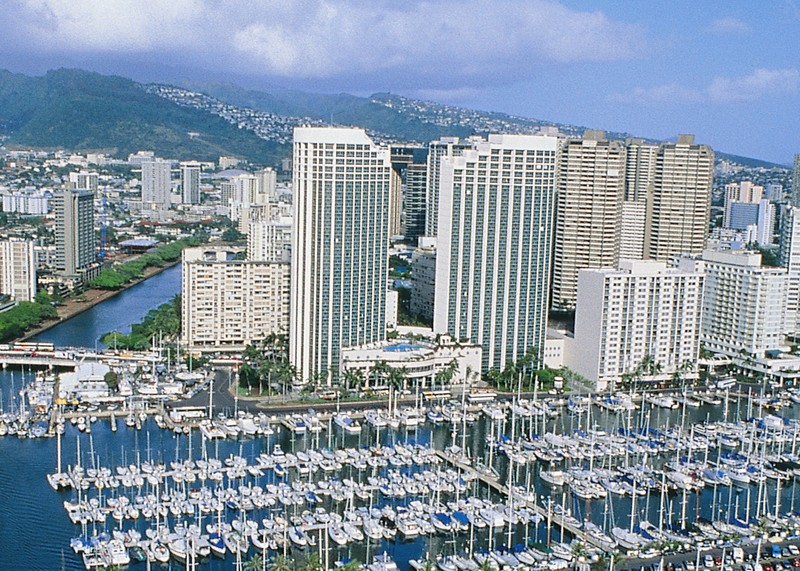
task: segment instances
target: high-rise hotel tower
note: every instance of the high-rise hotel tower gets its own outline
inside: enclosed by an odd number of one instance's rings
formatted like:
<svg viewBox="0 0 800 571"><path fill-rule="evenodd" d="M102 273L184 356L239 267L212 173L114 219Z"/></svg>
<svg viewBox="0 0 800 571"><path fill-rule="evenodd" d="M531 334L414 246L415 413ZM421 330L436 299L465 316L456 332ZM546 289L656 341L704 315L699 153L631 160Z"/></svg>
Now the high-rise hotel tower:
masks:
<svg viewBox="0 0 800 571"><path fill-rule="evenodd" d="M531 349L543 351L546 330L555 194L556 160L558 141L555 137L524 135L490 135L487 141L474 141L474 148L462 150L459 156L444 156L440 159L434 332L450 334L455 339L482 345L482 370L501 369L524 356Z"/></svg>
<svg viewBox="0 0 800 571"><path fill-rule="evenodd" d="M340 365L340 349L384 340L388 273L389 209L391 162L389 149L374 144L363 129L300 127L294 129L293 167L294 221L292 240L290 323L289 349L291 362L303 381L313 380L330 382L337 377Z"/></svg>

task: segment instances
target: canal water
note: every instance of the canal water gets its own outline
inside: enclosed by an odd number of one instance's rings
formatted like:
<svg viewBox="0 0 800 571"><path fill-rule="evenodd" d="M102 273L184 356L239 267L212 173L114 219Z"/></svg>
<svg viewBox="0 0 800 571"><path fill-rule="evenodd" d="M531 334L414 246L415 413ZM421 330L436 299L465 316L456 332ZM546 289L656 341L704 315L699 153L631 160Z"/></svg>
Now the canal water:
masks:
<svg viewBox="0 0 800 571"><path fill-rule="evenodd" d="M105 349L99 339L106 333L116 331L126 334L130 332L131 325L140 322L149 311L168 301L181 291L181 265L177 264L132 287L72 318L34 337L32 341L50 342L59 347L80 347Z"/></svg>
<svg viewBox="0 0 800 571"><path fill-rule="evenodd" d="M658 527L659 517L675 522L684 510L689 523L699 516L721 520L736 515L744 520L748 504L753 515L758 488L705 488L698 494L668 494L663 499L654 493L638 500L635 509L629 496L587 501L573 496L568 488L556 491L544 486L538 472L549 467L539 462L509 467L507 458L486 444L504 434L528 435L552 432L571 434L586 427L579 417L564 412L558 417L545 420L517 420L512 429L510 417L506 422L493 421L483 415L463 432L460 426L426 424L415 430L376 430L365 424L359 435L347 435L333 425L319 435L294 435L276 425L276 435L242 440L204 442L197 430L188 435L161 430L149 418L141 431L126 426L121 415L116 421L117 431L112 431L108 419L94 423L90 434L82 433L68 423L62 441L62 468L79 463L84 467L101 466L113 469L147 460L162 462L208 457L224 459L232 455L244 456L251 463L261 452L270 453L277 443L284 451L371 446L375 444L417 443L441 450L455 443L468 449L472 456L494 466L505 480L511 470L515 482L531 486L540 501L549 497L571 511L579 519L589 518L601 525L629 527L632 515L636 521L646 519ZM69 521L62 502L77 500L76 491L54 492L47 483L46 474L57 469L57 439L0 437L0 570L81 570L83 562L69 549L70 537L115 529L115 521L109 516L106 522L83 530ZM94 347L100 335L112 329L124 331L151 309L171 298L180 288L180 269L172 268L38 337L59 345ZM748 414L746 401L728 407L703 405L698 410L672 411L647 405L629 416L593 409L592 426L612 433L625 426L667 427L722 419L741 420ZM371 541L339 547L329 542L330 562L352 557L364 562L385 551L406 571L410 559L462 551L470 546L469 534L417 538L413 541ZM491 535L487 529L474 532L474 548L547 540L547 523L537 525L517 526L510 538L506 528ZM0 407L9 412L19 407L19 389L33 377L29 371L0 371ZM404 506L414 499L427 503L454 500L454 495L428 493L416 498L388 498L376 495L374 505ZM359 472L347 467L329 478L365 481L368 476L386 476L392 466ZM781 511L797 509L800 493L793 481L781 488ZM221 483L225 486L267 485L279 481L271 470L262 476ZM236 562L230 556L225 560L211 559L198 565L201 570L218 571L236 569ZM774 511L778 492L774 481L767 483L761 502ZM133 496L150 492L146 485L142 490L90 492L104 502L110 493ZM140 520L123 522L123 529L154 524ZM340 511L345 507L325 498L324 507ZM643 460L643 456L633 454L626 460L631 466ZM470 492L487 498L486 488L475 486ZM257 521L271 514L261 511L247 515ZM311 476L312 482L329 477L321 471ZM172 562L161 569L185 569L183 565ZM398 469L407 474L420 470L417 466ZM558 528L550 529L554 541L561 539ZM797 418L796 407L780 413ZM607 460L599 457L593 467L603 467ZM290 549L289 554L296 561L303 555ZM190 486L213 486L213 482L197 482ZM226 510L227 521L238 515ZM300 512L309 506L288 508ZM493 502L506 501L492 494ZM147 569L142 563L130 569ZM588 460L574 462L588 467ZM355 505L368 505L359 499Z"/></svg>

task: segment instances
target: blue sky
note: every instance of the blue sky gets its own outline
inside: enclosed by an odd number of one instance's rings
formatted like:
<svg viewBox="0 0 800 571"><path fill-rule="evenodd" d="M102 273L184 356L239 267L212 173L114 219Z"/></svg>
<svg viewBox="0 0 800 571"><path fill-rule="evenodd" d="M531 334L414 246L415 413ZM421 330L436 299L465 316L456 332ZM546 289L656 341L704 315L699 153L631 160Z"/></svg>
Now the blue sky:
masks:
<svg viewBox="0 0 800 571"><path fill-rule="evenodd" d="M719 150L785 163L800 149L800 6L795 0L750 1L671 1L621 0L602 2L575 0L260 0L5 0L0 25L0 67L36 74L57 67L78 67L150 81L198 79L229 80L254 88L271 86L362 94L387 91L444 102L659 138L689 132Z"/></svg>

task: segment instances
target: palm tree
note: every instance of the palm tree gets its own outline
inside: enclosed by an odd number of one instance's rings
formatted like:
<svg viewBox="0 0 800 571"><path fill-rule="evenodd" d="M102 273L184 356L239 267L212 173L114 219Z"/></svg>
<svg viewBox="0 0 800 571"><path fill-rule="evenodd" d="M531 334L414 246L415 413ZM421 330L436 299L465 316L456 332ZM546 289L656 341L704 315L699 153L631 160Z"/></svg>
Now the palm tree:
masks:
<svg viewBox="0 0 800 571"><path fill-rule="evenodd" d="M341 571L361 571L361 562L356 559L352 559L340 567Z"/></svg>
<svg viewBox="0 0 800 571"><path fill-rule="evenodd" d="M356 369L346 369L342 374L342 379L344 388L351 390L360 387L363 383L363 374L360 370Z"/></svg>
<svg viewBox="0 0 800 571"><path fill-rule="evenodd" d="M292 566L291 566L287 557L280 555L278 555L271 560L269 567L270 571L292 571Z"/></svg>
<svg viewBox="0 0 800 571"><path fill-rule="evenodd" d="M307 555L301 563L299 571L323 571L323 565L318 554L314 553Z"/></svg>
<svg viewBox="0 0 800 571"><path fill-rule="evenodd" d="M397 390L405 388L406 380L406 367L387 367L389 368L387 381Z"/></svg>
<svg viewBox="0 0 800 571"><path fill-rule="evenodd" d="M256 554L246 561L245 561L242 567L242 571L264 571L266 567L265 561L257 554Z"/></svg>
<svg viewBox="0 0 800 571"><path fill-rule="evenodd" d="M434 377L435 382L439 385L443 386L452 382L452 380L457 372L459 367L459 363L456 359L452 359L446 366L438 371Z"/></svg>
<svg viewBox="0 0 800 571"><path fill-rule="evenodd" d="M370 373L370 377L373 382L373 386L383 386L387 376L390 372L390 368L386 362L382 360L378 360L371 368Z"/></svg>
<svg viewBox="0 0 800 571"><path fill-rule="evenodd" d="M498 370L493 367L487 371L486 376L488 383L495 388L499 388L499 380L500 374Z"/></svg>

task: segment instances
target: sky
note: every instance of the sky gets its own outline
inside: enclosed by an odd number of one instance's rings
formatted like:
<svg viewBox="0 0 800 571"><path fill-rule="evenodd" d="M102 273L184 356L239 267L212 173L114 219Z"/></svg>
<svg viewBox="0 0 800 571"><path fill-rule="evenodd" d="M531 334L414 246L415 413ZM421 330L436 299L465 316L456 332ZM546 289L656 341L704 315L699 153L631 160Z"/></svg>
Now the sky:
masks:
<svg viewBox="0 0 800 571"><path fill-rule="evenodd" d="M718 150L788 164L800 147L800 0L720 0L652 2L644 0L3 0L0 13L0 68L34 75L59 67L73 67L126 76L141 81L229 81L250 88L286 87L317 92L345 92L362 95L385 91L445 103L663 139L687 132Z"/></svg>

